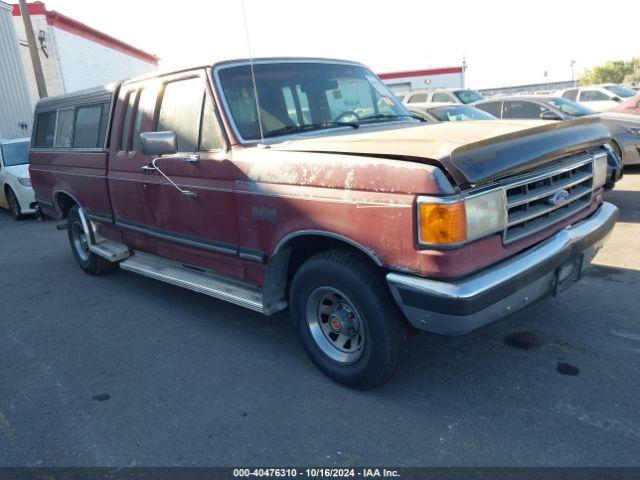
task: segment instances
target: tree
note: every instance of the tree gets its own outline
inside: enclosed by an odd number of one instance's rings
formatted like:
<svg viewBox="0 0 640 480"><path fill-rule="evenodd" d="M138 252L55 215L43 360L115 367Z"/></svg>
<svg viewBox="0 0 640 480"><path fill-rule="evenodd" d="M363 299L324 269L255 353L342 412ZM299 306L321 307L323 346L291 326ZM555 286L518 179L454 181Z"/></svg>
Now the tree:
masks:
<svg viewBox="0 0 640 480"><path fill-rule="evenodd" d="M605 64L597 66L590 70L586 70L579 78L581 85L586 85L604 83L620 83L629 82L640 79L640 57L636 57L628 61L619 60L613 61L607 61Z"/></svg>

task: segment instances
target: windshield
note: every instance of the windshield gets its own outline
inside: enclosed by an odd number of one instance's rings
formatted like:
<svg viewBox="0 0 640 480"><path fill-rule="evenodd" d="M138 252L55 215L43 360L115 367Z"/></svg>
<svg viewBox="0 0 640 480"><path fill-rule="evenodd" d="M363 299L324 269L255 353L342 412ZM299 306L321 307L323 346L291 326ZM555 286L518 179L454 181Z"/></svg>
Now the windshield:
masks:
<svg viewBox="0 0 640 480"><path fill-rule="evenodd" d="M6 167L25 164L28 164L29 142L25 141L23 142L8 143L0 145L3 161Z"/></svg>
<svg viewBox="0 0 640 480"><path fill-rule="evenodd" d="M554 98L549 100L549 104L567 115L576 117L594 114L594 111L582 105L567 99L563 98Z"/></svg>
<svg viewBox="0 0 640 480"><path fill-rule="evenodd" d="M468 104L485 99L483 95L478 92L474 90L461 90L455 92L456 97L464 104Z"/></svg>
<svg viewBox="0 0 640 480"><path fill-rule="evenodd" d="M435 117L440 121L456 121L479 120L495 120L496 117L482 110L466 105L453 105L451 106L442 106L433 108L426 110Z"/></svg>
<svg viewBox="0 0 640 480"><path fill-rule="evenodd" d="M605 88L610 91L614 93L616 95L623 98L635 96L638 93L632 89L629 88L616 85L612 85L610 86L606 86Z"/></svg>
<svg viewBox="0 0 640 480"><path fill-rule="evenodd" d="M341 64L285 62L254 64L256 90L260 109L260 123L258 117L250 65L242 65L220 69L218 74L225 98L237 129L244 140L259 140L261 135L260 127L265 138L307 131L348 126L354 128L367 123L401 120L416 122L405 108L379 79L367 69L356 65Z"/></svg>

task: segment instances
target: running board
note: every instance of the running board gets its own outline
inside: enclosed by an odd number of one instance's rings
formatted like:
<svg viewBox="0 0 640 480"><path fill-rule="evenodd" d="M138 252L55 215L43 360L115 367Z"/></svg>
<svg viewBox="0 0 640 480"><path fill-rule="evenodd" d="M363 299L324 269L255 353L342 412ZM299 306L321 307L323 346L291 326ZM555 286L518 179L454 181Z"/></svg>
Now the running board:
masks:
<svg viewBox="0 0 640 480"><path fill-rule="evenodd" d="M130 251L124 244L103 238L95 243L89 245L89 250L94 253L112 262L117 262L130 256Z"/></svg>
<svg viewBox="0 0 640 480"><path fill-rule="evenodd" d="M259 312L263 313L262 291L257 287L187 267L176 262L151 255L137 252L119 264L121 269L129 271L204 294L219 299Z"/></svg>

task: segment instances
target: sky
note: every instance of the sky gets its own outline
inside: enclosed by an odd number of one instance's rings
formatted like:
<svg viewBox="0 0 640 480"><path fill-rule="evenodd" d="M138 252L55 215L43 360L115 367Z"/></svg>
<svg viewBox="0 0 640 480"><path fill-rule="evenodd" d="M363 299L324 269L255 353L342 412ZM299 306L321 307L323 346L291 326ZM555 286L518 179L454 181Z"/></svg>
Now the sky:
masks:
<svg viewBox="0 0 640 480"><path fill-rule="evenodd" d="M466 78L467 88L485 88L572 79L570 61L575 61L576 74L605 61L640 56L640 42L636 25L640 18L640 0L609 0L605 3L583 0L548 0L522 1L485 0L478 1L398 0L244 0L252 57L277 56L311 56L361 61L377 73L460 65L464 57L468 66ZM48 9L58 11L134 46L159 56L163 68L211 63L217 60L249 57L242 0L100 0L44 0Z"/></svg>

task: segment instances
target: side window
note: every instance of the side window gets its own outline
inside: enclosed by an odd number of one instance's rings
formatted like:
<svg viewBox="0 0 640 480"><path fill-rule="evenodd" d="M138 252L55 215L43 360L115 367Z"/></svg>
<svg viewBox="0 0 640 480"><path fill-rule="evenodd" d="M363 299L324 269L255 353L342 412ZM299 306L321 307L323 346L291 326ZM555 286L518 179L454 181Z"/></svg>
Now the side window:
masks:
<svg viewBox="0 0 640 480"><path fill-rule="evenodd" d="M428 94L425 93L421 94L417 94L413 95L409 98L408 103L423 103L427 102L427 95Z"/></svg>
<svg viewBox="0 0 640 480"><path fill-rule="evenodd" d="M220 150L223 146L222 135L219 123L214 110L213 104L209 96L205 94L203 107L201 132L200 147L200 151Z"/></svg>
<svg viewBox="0 0 640 480"><path fill-rule="evenodd" d="M57 111L49 112L37 114L36 126L35 147L54 147L54 142L56 123L56 119Z"/></svg>
<svg viewBox="0 0 640 480"><path fill-rule="evenodd" d="M73 108L68 110L62 110L58 112L58 118L55 143L55 148L68 148L72 146L74 129L75 111Z"/></svg>
<svg viewBox="0 0 640 480"><path fill-rule="evenodd" d="M502 101L495 101L491 102L487 102L475 105L475 107L484 111L498 118L501 118Z"/></svg>
<svg viewBox="0 0 640 480"><path fill-rule="evenodd" d="M125 99L125 102L127 106L126 109L120 141L120 151L128 151L130 143L129 138L131 127L131 121L133 112L133 108L137 95L137 91L129 91Z"/></svg>
<svg viewBox="0 0 640 480"><path fill-rule="evenodd" d="M449 94L445 92L435 92L433 96L433 102L442 102L449 103L453 102L453 100Z"/></svg>
<svg viewBox="0 0 640 480"><path fill-rule="evenodd" d="M507 102L509 115L508 113L509 118L518 119L539 119L542 112L546 110L546 109L539 105L533 102L523 101L514 101L516 100Z"/></svg>
<svg viewBox="0 0 640 480"><path fill-rule="evenodd" d="M178 151L183 152L189 152L198 150L198 141L201 109L204 92L204 86L202 80L198 77L185 80L181 80L167 83L164 89L156 130L161 131L171 130L175 132L177 137Z"/></svg>
<svg viewBox="0 0 640 480"><path fill-rule="evenodd" d="M142 130L143 122L145 115L145 106L153 104L156 98L154 90L142 88L138 94L135 111L131 149L136 152L139 148L140 142L140 134ZM155 104L154 106L154 110L147 113L151 116L153 116L155 112Z"/></svg>
<svg viewBox="0 0 640 480"><path fill-rule="evenodd" d="M75 128L75 132L73 142L73 147L80 148L97 148L99 146L100 131L102 116L102 105L91 105L93 106L80 107L76 109Z"/></svg>
<svg viewBox="0 0 640 480"><path fill-rule="evenodd" d="M580 93L580 101L606 101L610 98L604 93L597 90L582 90Z"/></svg>
<svg viewBox="0 0 640 480"><path fill-rule="evenodd" d="M562 96L564 98L566 98L570 100L575 101L577 100L577 96L578 90L576 89L571 89L566 91L565 91Z"/></svg>

